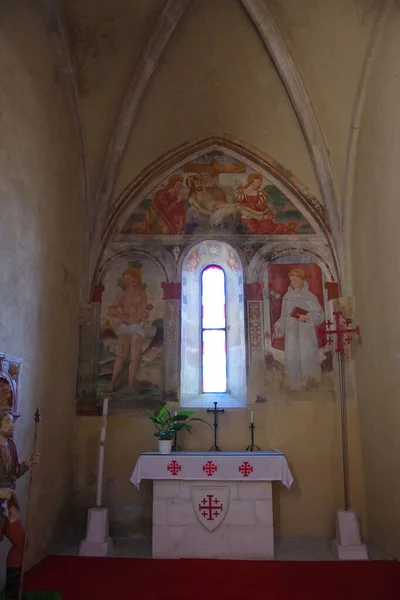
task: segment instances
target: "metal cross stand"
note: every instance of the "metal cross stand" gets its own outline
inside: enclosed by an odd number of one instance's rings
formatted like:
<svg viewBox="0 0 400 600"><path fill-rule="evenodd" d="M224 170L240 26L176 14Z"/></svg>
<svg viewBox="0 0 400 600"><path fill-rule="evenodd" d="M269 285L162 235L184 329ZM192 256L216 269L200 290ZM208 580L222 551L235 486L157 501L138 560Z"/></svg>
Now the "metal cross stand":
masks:
<svg viewBox="0 0 400 600"><path fill-rule="evenodd" d="M225 413L224 409L218 409L217 406L218 402L215 401L213 404L214 404L214 409L207 409L207 413L214 413L214 444L210 450L211 451L221 451L217 443L217 439L218 419L218 413Z"/></svg>
<svg viewBox="0 0 400 600"><path fill-rule="evenodd" d="M260 448L256 445L254 443L254 430L255 426L253 422L250 424L251 436L251 444L246 448L246 452L251 451L249 452L256 451L260 451Z"/></svg>
<svg viewBox="0 0 400 600"><path fill-rule="evenodd" d="M172 451L174 451L176 452L181 450L178 444L177 443L177 432L175 431L173 440Z"/></svg>
<svg viewBox="0 0 400 600"><path fill-rule="evenodd" d="M330 320L326 321L326 333L328 337L328 343L333 345L334 341L331 336L336 336L336 347L335 352L339 354L339 368L340 390L342 441L343 479L344 477L344 498L345 510L348 511L350 506L349 493L348 464L347 422L346 407L346 390L345 386L344 353L344 344L350 344L352 340L352 332L360 336L360 327L348 328L352 323L352 319L348 318L344 318L341 312L335 311L333 313L335 321L334 325ZM341 328L342 322L344 326ZM333 330L330 326L334 326Z"/></svg>
<svg viewBox="0 0 400 600"><path fill-rule="evenodd" d="M346 399L346 390L344 352L345 344L351 343L353 333L360 335L360 327L349 328L353 320L344 317L340 311L334 311L334 324L329 321L326 322L326 333L328 337L328 343L332 344L336 335L336 346L335 351L338 355L340 390L341 425L342 439L343 482L344 486L344 510L336 510L336 535L331 544L333 554L340 560L368 560L368 554L366 546L362 541L357 514L355 510L350 510L347 430Z"/></svg>

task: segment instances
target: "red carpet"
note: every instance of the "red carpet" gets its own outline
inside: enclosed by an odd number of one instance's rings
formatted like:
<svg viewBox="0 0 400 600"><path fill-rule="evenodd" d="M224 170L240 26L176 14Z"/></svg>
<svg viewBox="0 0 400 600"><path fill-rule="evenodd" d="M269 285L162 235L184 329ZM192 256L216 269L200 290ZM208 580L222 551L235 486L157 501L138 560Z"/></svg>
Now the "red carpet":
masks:
<svg viewBox="0 0 400 600"><path fill-rule="evenodd" d="M292 562L201 560L163 560L120 558L89 558L62 556L49 556L26 575L26 589L57 589L61 594L63 600L199 600L251 600L259 599L276 600L400 600L400 563L393 561L327 562Z"/></svg>

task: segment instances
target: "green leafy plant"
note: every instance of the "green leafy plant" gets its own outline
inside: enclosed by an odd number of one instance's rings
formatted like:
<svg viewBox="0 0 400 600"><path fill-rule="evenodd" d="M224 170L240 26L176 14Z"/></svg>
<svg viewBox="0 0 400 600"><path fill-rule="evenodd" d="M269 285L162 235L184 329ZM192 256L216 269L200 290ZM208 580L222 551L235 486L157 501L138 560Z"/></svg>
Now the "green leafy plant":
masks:
<svg viewBox="0 0 400 600"><path fill-rule="evenodd" d="M146 409L150 420L155 424L156 431L153 435L161 440L172 440L176 431L185 430L191 432L192 428L190 422L199 421L211 426L208 422L200 418L192 417L194 411L181 410L174 415L169 409L167 405L164 405L156 415L150 410Z"/></svg>

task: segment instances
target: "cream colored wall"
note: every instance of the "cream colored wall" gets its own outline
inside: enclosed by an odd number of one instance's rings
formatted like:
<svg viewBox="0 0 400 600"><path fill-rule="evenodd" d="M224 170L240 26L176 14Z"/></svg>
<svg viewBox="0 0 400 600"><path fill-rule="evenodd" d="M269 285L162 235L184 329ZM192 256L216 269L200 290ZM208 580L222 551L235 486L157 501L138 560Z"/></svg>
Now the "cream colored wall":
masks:
<svg viewBox="0 0 400 600"><path fill-rule="evenodd" d="M77 317L78 289L80 277L83 219L79 171L73 144L73 136L44 27L34 3L21 0L2 4L0 22L0 212L0 351L23 358L20 404L22 416L18 422L16 439L23 459L31 452L34 428L33 416L37 405L42 409L42 422L40 426L40 449L43 458L34 478L32 494L29 560L39 560L52 540L71 498L72 482L72 453L75 382L77 358ZM18 484L19 496L25 508L29 478L25 476ZM4 542L0 547L2 558L8 546Z"/></svg>
<svg viewBox="0 0 400 600"><path fill-rule="evenodd" d="M115 194L119 194L141 170L165 152L183 143L202 136L225 133L240 139L272 157L294 173L318 197L319 189L304 138L288 97L279 77L252 22L239 2L235 0L194 0L187 9L170 40L151 80L132 128L126 150L122 159Z"/></svg>
<svg viewBox="0 0 400 600"><path fill-rule="evenodd" d="M253 405L256 428L256 443L264 449L277 448L286 453L296 481L289 491L281 484L274 484L274 521L277 536L290 537L310 536L321 537L334 535L334 511L343 505L339 421L340 417L338 402L297 400L292 402L277 402L265 405ZM110 508L111 534L117 537L150 535L152 503L151 481L143 481L139 493L129 480L140 452L157 450L157 440L153 436L153 426L143 412L131 417L109 417L108 424L105 457L104 502ZM83 531L87 509L95 502L100 417L77 417L75 428L75 524ZM359 510L365 535L365 512L357 407L353 402L349 406L350 459L352 507ZM231 409L219 418L219 443L224 451L244 450L249 444L249 411ZM198 422L191 435L184 433L179 437L179 445L185 450L209 450L213 443L213 430ZM196 411L197 415L212 423L212 418L204 411Z"/></svg>
<svg viewBox="0 0 400 600"><path fill-rule="evenodd" d="M399 355L400 321L397 317L399 304L399 258L400 182L399 167L400 145L400 36L400 6L394 2L377 51L368 88L364 112L361 124L352 220L352 240L354 291L356 302L356 321L361 324L362 344L355 353L357 384L364 457L369 530L372 538L394 557L400 560L400 481L398 476L400 460L400 410L398 377L399 371Z"/></svg>
<svg viewBox="0 0 400 600"><path fill-rule="evenodd" d="M288 44L292 55L300 72L325 138L335 178L336 191L339 202L342 197L345 176L349 137L351 129L353 107L355 102L364 58L375 19L382 0L343 0L339 1L303 0L264 0L270 7Z"/></svg>
<svg viewBox="0 0 400 600"><path fill-rule="evenodd" d="M268 154L296 175L319 198L320 193L306 143L284 87L252 23L240 3L235 0L193 0L174 33L157 67L142 101L121 162L114 198L146 167L164 153L185 142L214 133L226 133ZM277 447L286 452L296 478L296 484L290 492L275 485L275 518L278 535L286 536L333 536L335 510L343 506L338 399L334 402L330 390L325 389L299 400L288 400L256 406L257 440L262 447ZM328 149L334 151L336 171L343 170L351 109L375 5L372 1L364 18L350 11L344 46L340 45L341 21L346 19L346 11L329 13L315 37L313 26L308 33L313 40L312 48L300 70L316 77L311 87L317 98L317 117L323 116L324 133L328 135ZM139 494L129 481L138 453L156 448L151 427L142 412L126 417L110 417L107 436L105 472L105 503L110 507L112 532L116 536L150 534L151 518L151 484L145 481ZM83 534L87 510L95 501L98 443L100 420L94 417L77 417L75 424L75 516ZM352 398L349 404L349 434L352 507L360 512L364 534L366 534L363 477L357 406ZM227 450L240 450L248 445L248 416L243 412L229 411L221 419L221 446ZM184 448L208 450L212 444L211 434L198 429L198 433L184 440ZM335 19L334 41L326 42L329 22ZM342 67L351 60L351 87ZM295 44L290 48L301 54L305 48ZM309 2L310 15L314 12Z"/></svg>
<svg viewBox="0 0 400 600"><path fill-rule="evenodd" d="M61 0L60 5L72 55L80 101L80 106L84 127L87 155L88 177L93 194L95 194L101 169L120 106L142 49L146 43L164 5L164 0L145 0L132 2L123 0Z"/></svg>

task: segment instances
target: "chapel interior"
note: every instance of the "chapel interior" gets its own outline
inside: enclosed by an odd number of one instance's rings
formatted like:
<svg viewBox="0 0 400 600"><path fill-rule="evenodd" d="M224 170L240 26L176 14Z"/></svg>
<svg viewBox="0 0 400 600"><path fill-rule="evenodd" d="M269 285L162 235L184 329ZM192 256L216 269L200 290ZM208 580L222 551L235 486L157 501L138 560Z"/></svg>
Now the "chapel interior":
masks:
<svg viewBox="0 0 400 600"><path fill-rule="evenodd" d="M199 393L200 363L192 363L199 346L200 288L196 270L208 265L230 266L225 289L230 341L226 346L229 394L216 397L225 412L218 417L219 446L226 452L243 451L249 444L250 411L254 417L257 446L284 452L296 482L290 489L273 484L274 528L276 539L301 543L328 543L335 535L335 512L345 506L341 409L346 408L347 500L358 516L362 539L383 556L400 561L400 481L399 320L400 120L400 3L396 0L6 0L0 3L0 361L15 357L14 371L8 373L18 393L15 440L21 456L30 455L35 430L34 411L40 406L40 464L34 467L33 480L21 479L17 489L24 515L29 501L29 544L26 561L31 566L61 547L75 547L85 536L88 510L95 505L103 400L109 398L103 481L103 504L108 508L111 539L146 556L152 523L152 482L143 480L139 491L129 481L140 453L158 450L146 409L157 410L166 402L172 411L188 408L212 424L212 398ZM319 381L302 385L296 378L301 369L290 349L288 333L283 346L282 305L292 274L305 281L322 314L316 326L332 320L334 311L341 311L348 327L359 327L341 354L335 352L338 337L316 345ZM112 322L130 276L142 282L143 321ZM208 451L213 444L212 429L198 423L178 438L185 450ZM0 573L10 546L0 543ZM266 206L261 220L252 198Z"/></svg>

